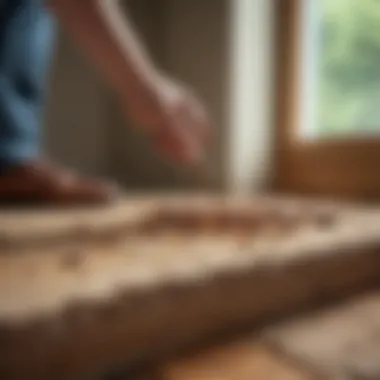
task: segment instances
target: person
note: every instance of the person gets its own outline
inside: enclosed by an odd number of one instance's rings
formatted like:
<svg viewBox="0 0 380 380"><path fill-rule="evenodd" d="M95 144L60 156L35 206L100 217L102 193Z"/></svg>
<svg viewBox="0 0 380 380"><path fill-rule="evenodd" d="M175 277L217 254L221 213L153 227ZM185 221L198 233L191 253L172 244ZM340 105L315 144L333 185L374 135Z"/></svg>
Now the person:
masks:
<svg viewBox="0 0 380 380"><path fill-rule="evenodd" d="M117 0L0 0L0 200L2 204L11 202L62 205L78 203L101 204L113 200L117 191L115 186L99 180L85 178L51 163L43 157L40 145L40 131L44 101L46 97L46 74L54 40L55 23L57 20L96 66L117 95L123 107L136 124L140 126L158 149L172 159L191 164L200 159L210 133L209 122L204 108L191 91L168 77L156 67L139 41L126 14Z"/></svg>

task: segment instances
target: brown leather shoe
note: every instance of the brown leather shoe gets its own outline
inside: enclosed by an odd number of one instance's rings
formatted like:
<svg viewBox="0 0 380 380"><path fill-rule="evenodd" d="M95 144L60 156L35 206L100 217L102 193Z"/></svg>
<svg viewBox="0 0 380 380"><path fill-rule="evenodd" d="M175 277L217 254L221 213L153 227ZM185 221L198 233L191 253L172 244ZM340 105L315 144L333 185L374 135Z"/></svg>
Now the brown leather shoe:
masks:
<svg viewBox="0 0 380 380"><path fill-rule="evenodd" d="M0 203L4 205L8 204L65 206L82 205L102 205L114 200L118 192L116 187L107 183L95 180L85 179L65 170L43 162L36 161L13 166L5 171L0 176Z"/></svg>

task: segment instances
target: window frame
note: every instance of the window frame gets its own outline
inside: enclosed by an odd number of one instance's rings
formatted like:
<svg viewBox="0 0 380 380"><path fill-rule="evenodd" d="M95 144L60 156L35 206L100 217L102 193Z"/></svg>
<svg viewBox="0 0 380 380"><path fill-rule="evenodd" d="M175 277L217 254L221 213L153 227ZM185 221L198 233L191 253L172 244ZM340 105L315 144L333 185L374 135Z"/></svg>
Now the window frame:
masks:
<svg viewBox="0 0 380 380"><path fill-rule="evenodd" d="M300 110L299 92L301 77L301 62L299 58L301 54L302 17L302 0L275 0L276 5L276 108L275 175L274 186L276 191L296 193L306 195L341 197L352 199L380 200L380 138L358 137L340 138L313 140L295 138L295 129L299 127L298 117Z"/></svg>

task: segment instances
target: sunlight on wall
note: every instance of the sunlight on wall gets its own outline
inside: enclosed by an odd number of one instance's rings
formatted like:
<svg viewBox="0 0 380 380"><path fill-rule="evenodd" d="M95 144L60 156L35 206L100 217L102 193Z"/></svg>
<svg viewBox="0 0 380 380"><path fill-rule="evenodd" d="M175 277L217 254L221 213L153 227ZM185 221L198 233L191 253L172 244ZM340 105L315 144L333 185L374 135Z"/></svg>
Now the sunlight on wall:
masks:
<svg viewBox="0 0 380 380"><path fill-rule="evenodd" d="M230 82L231 96L229 154L228 182L229 190L233 192L247 192L260 189L266 184L271 174L272 132L272 82L273 72L272 68L273 58L272 28L273 24L273 5L272 0L235 0L230 3L231 9L231 75Z"/></svg>

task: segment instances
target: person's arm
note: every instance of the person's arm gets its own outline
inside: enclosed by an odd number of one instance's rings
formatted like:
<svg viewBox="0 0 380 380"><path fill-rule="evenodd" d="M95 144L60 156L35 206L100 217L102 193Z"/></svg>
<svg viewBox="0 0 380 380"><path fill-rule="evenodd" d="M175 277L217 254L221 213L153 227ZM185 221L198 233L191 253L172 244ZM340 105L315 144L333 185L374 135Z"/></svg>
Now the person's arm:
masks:
<svg viewBox="0 0 380 380"><path fill-rule="evenodd" d="M54 13L65 29L90 57L95 63L115 90L123 96L135 96L143 90L149 91L150 87L153 86L158 74L150 59L132 29L126 13L121 9L120 0L47 0L48 6Z"/></svg>
<svg viewBox="0 0 380 380"><path fill-rule="evenodd" d="M162 150L173 158L188 161L199 160L208 127L208 123L202 106L190 92L169 79L164 77L155 66L135 34L127 15L121 8L119 0L47 0L48 5L67 31L82 48L105 76L121 98L131 117L141 126L145 127L150 133L152 138Z"/></svg>

